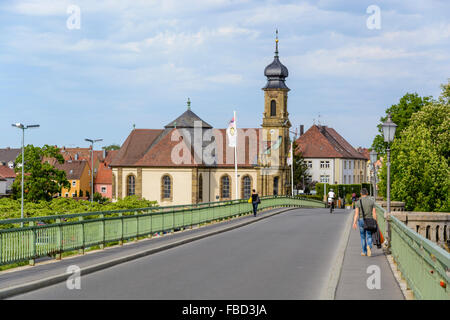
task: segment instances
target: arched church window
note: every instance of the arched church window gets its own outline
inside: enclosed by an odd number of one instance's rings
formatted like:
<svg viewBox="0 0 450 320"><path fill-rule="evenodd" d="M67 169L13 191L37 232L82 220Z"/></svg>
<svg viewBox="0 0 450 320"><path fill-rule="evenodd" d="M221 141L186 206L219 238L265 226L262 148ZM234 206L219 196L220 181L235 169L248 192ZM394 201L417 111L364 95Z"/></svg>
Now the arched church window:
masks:
<svg viewBox="0 0 450 320"><path fill-rule="evenodd" d="M127 178L127 196L130 196L135 195L135 176L133 175L129 175Z"/></svg>
<svg viewBox="0 0 450 320"><path fill-rule="evenodd" d="M276 102L275 100L271 100L270 111L270 116L276 116Z"/></svg>
<svg viewBox="0 0 450 320"><path fill-rule="evenodd" d="M227 199L231 198L230 191L230 177L227 175L223 175L225 176L222 176L220 181L221 186L220 191L221 189L221 199Z"/></svg>
<svg viewBox="0 0 450 320"><path fill-rule="evenodd" d="M247 175L242 178L242 198L244 199L248 199L251 195L251 187L252 189L251 182L251 177Z"/></svg>
<svg viewBox="0 0 450 320"><path fill-rule="evenodd" d="M170 176L168 175L164 175L162 178L162 199L165 200L170 200L172 197L172 180Z"/></svg>

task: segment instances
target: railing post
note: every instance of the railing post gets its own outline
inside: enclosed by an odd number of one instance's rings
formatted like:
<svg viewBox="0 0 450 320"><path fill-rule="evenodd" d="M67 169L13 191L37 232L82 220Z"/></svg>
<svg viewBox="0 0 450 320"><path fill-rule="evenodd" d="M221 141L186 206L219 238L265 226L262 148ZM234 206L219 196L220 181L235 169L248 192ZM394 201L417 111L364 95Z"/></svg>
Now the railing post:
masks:
<svg viewBox="0 0 450 320"><path fill-rule="evenodd" d="M150 213L152 213L150 209L147 213L151 215L149 215L150 226L148 238L152 238L153 234L153 215Z"/></svg>
<svg viewBox="0 0 450 320"><path fill-rule="evenodd" d="M104 249L105 245L105 215L103 214L101 214L100 217L102 220L101 232L102 234L102 243L100 245L100 249Z"/></svg>
<svg viewBox="0 0 450 320"><path fill-rule="evenodd" d="M171 233L174 233L175 223L175 209L172 209L172 226Z"/></svg>
<svg viewBox="0 0 450 320"><path fill-rule="evenodd" d="M139 220L138 213L136 210L134 214L136 217L136 233L135 242L139 241L138 240L139 232Z"/></svg>
<svg viewBox="0 0 450 320"><path fill-rule="evenodd" d="M123 233L124 229L123 226L124 222L122 216L123 218L123 213L121 212L120 211L119 215L121 223L121 227L120 225L121 230L121 234L119 242L119 246L120 244L122 247L123 243Z"/></svg>
<svg viewBox="0 0 450 320"><path fill-rule="evenodd" d="M29 259L29 264L30 266L34 266L35 265L36 247L36 232L35 228L31 228L32 234L30 234L30 239L29 237L30 242L33 247L32 259ZM34 226L34 222L32 220L30 223L29 221L29 226L32 227ZM1 250L1 238L0 240L0 252ZM1 261L1 252L0 254L0 263Z"/></svg>
<svg viewBox="0 0 450 320"><path fill-rule="evenodd" d="M80 234L82 241L82 246L80 250L79 248L79 254L80 254L84 255L85 251L85 234L84 225L83 221L84 219L81 215L78 219L81 223L81 234Z"/></svg>
<svg viewBox="0 0 450 320"><path fill-rule="evenodd" d="M58 251L56 254L55 259L57 260L61 260L62 254L62 227L60 224L62 219L58 218L54 221L58 224L58 231L56 237L58 239L56 239L58 247Z"/></svg>

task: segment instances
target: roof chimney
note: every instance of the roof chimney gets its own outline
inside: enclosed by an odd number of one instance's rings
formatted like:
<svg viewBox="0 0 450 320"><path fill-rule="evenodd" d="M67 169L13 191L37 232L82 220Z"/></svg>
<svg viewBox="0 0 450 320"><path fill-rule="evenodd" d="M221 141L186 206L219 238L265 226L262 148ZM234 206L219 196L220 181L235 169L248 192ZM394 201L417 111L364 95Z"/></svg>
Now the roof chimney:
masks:
<svg viewBox="0 0 450 320"><path fill-rule="evenodd" d="M304 133L304 125L300 125L300 135L301 137Z"/></svg>
<svg viewBox="0 0 450 320"><path fill-rule="evenodd" d="M103 149L103 159L105 159L107 155L107 153L106 149Z"/></svg>

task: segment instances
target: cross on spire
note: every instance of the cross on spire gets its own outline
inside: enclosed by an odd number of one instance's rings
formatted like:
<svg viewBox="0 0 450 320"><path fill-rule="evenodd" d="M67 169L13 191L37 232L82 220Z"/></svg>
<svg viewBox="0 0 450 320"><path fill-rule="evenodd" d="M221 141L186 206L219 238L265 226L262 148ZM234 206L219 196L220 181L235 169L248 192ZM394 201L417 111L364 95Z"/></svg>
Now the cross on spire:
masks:
<svg viewBox="0 0 450 320"><path fill-rule="evenodd" d="M187 103L187 109L190 110L191 110L191 105L190 98L188 98Z"/></svg>
<svg viewBox="0 0 450 320"><path fill-rule="evenodd" d="M278 29L276 29L276 40L275 38L276 47L275 56L278 57L278 40L279 42L278 37Z"/></svg>

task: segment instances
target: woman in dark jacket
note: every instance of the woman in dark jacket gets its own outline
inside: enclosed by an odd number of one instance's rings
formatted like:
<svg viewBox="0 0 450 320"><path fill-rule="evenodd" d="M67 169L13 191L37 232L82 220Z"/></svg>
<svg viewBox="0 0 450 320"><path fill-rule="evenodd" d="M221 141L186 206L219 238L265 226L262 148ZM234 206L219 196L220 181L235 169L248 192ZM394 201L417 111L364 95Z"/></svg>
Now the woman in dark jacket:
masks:
<svg viewBox="0 0 450 320"><path fill-rule="evenodd" d="M256 192L254 188L252 191L252 196L251 194L252 200L253 210L254 216L256 216L258 204L261 202L259 196Z"/></svg>

